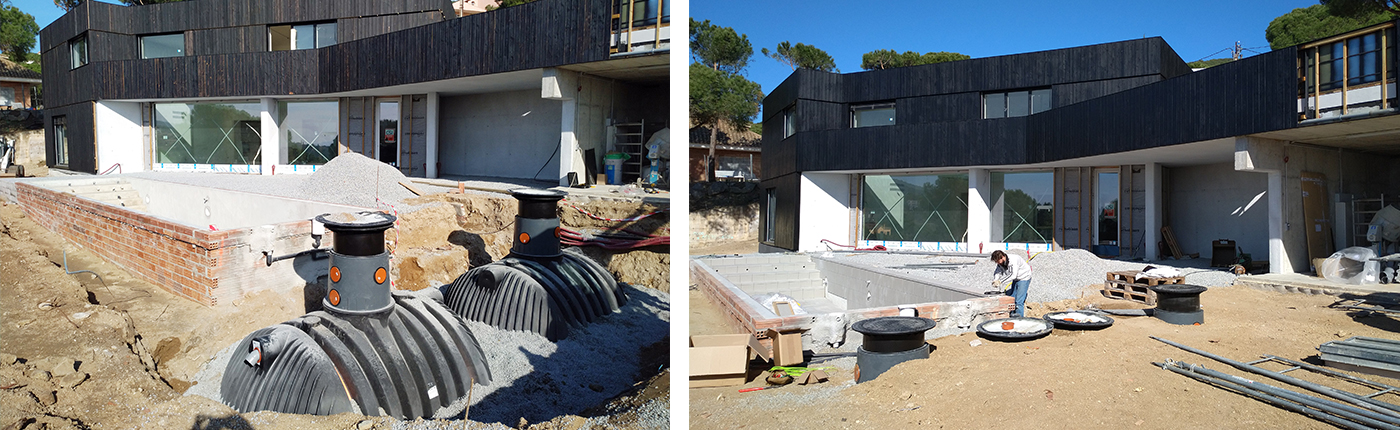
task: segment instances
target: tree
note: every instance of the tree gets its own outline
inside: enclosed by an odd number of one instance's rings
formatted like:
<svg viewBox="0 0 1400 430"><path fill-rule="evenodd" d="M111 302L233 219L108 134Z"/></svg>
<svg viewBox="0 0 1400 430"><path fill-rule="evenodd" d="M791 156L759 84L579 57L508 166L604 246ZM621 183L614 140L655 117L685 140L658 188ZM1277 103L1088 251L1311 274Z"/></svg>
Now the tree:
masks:
<svg viewBox="0 0 1400 430"><path fill-rule="evenodd" d="M39 29L33 16L18 9L7 1L0 3L0 49L12 62L23 63L28 59L28 55L35 45Z"/></svg>
<svg viewBox="0 0 1400 430"><path fill-rule="evenodd" d="M770 51L766 48L761 49L762 54L787 65L794 70L801 68L805 68L822 71L839 73L832 57L824 51L813 46L800 43L793 45L789 41L784 41L777 46L774 51Z"/></svg>
<svg viewBox="0 0 1400 430"><path fill-rule="evenodd" d="M861 67L865 70L887 69L897 67L904 67L970 59L968 55L952 52L931 52L922 54L912 51L907 51L901 54L891 50L876 50L863 55Z"/></svg>
<svg viewBox="0 0 1400 430"><path fill-rule="evenodd" d="M754 116L758 113L760 101L763 95L760 85L751 81L736 73L715 69L699 63L691 63L689 70L690 116L696 123L708 125L710 129L710 153L707 165L707 179L714 181L714 161L718 127L723 122L727 122L739 129L749 126Z"/></svg>
<svg viewBox="0 0 1400 430"><path fill-rule="evenodd" d="M1320 4L1304 8L1297 9L1273 19L1266 29L1265 35L1272 49L1278 49L1316 40L1394 19L1396 17L1389 12L1374 10L1364 13L1353 11L1348 12L1361 14L1345 16L1340 15L1330 6Z"/></svg>
<svg viewBox="0 0 1400 430"><path fill-rule="evenodd" d="M708 20L700 21L690 18L690 40L689 45L692 57L692 61L704 64L715 70L721 70L732 73L742 73L747 66L748 61L753 53L752 46L746 35L739 34L729 27L722 27L712 24Z"/></svg>
<svg viewBox="0 0 1400 430"><path fill-rule="evenodd" d="M124 4L128 6L139 6L166 3L178 2L183 0L119 0Z"/></svg>
<svg viewBox="0 0 1400 430"><path fill-rule="evenodd" d="M691 117L699 124L704 124L710 127L709 155L706 164L707 180L714 180L715 155L719 125L725 120L736 127L747 127L757 113L762 95L761 86L741 76L753 53L752 46L746 35L738 33L731 28L711 24L709 20L697 21L692 18L690 22L689 45L692 57L690 77L690 105Z"/></svg>
<svg viewBox="0 0 1400 430"><path fill-rule="evenodd" d="M1366 18L1375 13L1388 13L1396 17L1400 17L1400 0L1320 0L1321 4L1331 9L1332 13L1338 16L1357 18Z"/></svg>
<svg viewBox="0 0 1400 430"><path fill-rule="evenodd" d="M65 11L65 12L70 11L75 8L80 4L82 0L54 0L55 6Z"/></svg>
<svg viewBox="0 0 1400 430"><path fill-rule="evenodd" d="M538 0L501 0L498 2L498 6L487 6L487 11L492 11L497 9L510 7L517 6L533 2Z"/></svg>

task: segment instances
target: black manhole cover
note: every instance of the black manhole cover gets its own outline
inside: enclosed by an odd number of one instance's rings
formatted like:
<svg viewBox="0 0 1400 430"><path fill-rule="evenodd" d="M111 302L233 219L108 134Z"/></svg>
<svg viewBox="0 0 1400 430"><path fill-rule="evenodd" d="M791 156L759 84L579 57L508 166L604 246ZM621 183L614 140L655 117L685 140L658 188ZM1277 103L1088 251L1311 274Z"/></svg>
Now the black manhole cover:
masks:
<svg viewBox="0 0 1400 430"><path fill-rule="evenodd" d="M852 327L853 330L863 335L862 347L868 352L883 353L901 352L919 348L924 346L924 332L934 327L937 323L927 318L895 316L874 318L856 322Z"/></svg>

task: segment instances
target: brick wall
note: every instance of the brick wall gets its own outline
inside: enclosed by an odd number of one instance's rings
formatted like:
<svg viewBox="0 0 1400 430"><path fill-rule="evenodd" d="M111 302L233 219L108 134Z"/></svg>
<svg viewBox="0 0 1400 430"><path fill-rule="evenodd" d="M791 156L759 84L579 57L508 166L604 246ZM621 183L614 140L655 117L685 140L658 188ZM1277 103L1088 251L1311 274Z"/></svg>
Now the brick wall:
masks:
<svg viewBox="0 0 1400 430"><path fill-rule="evenodd" d="M267 267L262 252L268 249L279 255L310 248L310 221L298 221L269 226L231 230L211 231L182 224L163 218L118 207L25 183L17 183L18 200L27 215L41 225L142 279L183 297L207 305L225 303L256 291L268 289L290 290L306 285L289 263Z"/></svg>

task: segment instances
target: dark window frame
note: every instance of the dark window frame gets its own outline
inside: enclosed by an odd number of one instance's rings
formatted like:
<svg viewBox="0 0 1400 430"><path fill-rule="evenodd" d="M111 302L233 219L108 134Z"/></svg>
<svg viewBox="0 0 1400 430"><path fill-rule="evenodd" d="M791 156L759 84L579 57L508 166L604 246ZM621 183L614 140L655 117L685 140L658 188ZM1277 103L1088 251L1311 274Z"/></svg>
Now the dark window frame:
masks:
<svg viewBox="0 0 1400 430"><path fill-rule="evenodd" d="M880 102L855 104L850 105L850 128L861 128L887 126L897 125L897 109L896 102L892 101L884 101ZM891 122L887 124L883 123L867 125L859 125L857 120L858 116L858 112L867 111L883 110L888 108L892 113Z"/></svg>
<svg viewBox="0 0 1400 430"><path fill-rule="evenodd" d="M777 198L777 188L765 188L765 195L766 209L763 215L765 223L764 228L764 238L763 243L772 244L776 243L776 231L775 227Z"/></svg>
<svg viewBox="0 0 1400 430"><path fill-rule="evenodd" d="M90 46L86 33L72 39L68 43L70 58L70 70L76 69L85 66L90 63ZM79 58L75 54L78 45L81 45L82 53L81 64Z"/></svg>
<svg viewBox="0 0 1400 430"><path fill-rule="evenodd" d="M69 165L68 137L66 121L66 115L54 116L52 124L55 140L55 152L54 167L60 167L67 168Z"/></svg>
<svg viewBox="0 0 1400 430"><path fill-rule="evenodd" d="M188 56L189 54L185 48L187 40L185 32L172 32L170 33L147 34L138 36L138 54L141 59L170 58ZM179 34L181 42L180 55L170 56L151 57L147 55L145 42L147 38L154 37L173 36Z"/></svg>
<svg viewBox="0 0 1400 430"><path fill-rule="evenodd" d="M338 23L335 19L327 21L306 22L294 23L282 23L266 26L268 38L268 51L271 52L305 50L318 49L339 44ZM292 35L296 27L307 26L312 27L312 47L308 48L296 48L296 37ZM273 29L277 27L288 27L288 32L287 49L276 49L274 42ZM321 33L321 26L334 26L335 29L333 33L335 38L331 43L322 44L320 39Z"/></svg>
<svg viewBox="0 0 1400 430"><path fill-rule="evenodd" d="M782 118L782 124L783 138L784 140L796 134L795 104L789 106L783 110L780 114Z"/></svg>
<svg viewBox="0 0 1400 430"><path fill-rule="evenodd" d="M997 91L990 91L981 93L983 119L996 119L1020 117L1033 115L1053 109L1053 88L1048 86L1040 87L1025 88ZM1021 94L1025 94L1025 114L1012 115L1012 96ZM991 106L988 102L989 95L999 98L1002 104L999 115L993 116L988 110ZM1046 98L1046 108L1036 111L1037 92L1042 97Z"/></svg>

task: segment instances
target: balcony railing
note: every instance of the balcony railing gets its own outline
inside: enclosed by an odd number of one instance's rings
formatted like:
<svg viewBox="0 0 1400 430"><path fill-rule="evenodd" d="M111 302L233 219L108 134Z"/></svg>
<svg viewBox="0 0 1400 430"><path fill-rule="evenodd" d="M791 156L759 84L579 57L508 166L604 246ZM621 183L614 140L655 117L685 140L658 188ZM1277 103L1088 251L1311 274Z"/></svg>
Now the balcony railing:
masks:
<svg viewBox="0 0 1400 430"><path fill-rule="evenodd" d="M615 0L612 4L612 15L611 54L618 55L669 49L670 16L669 12L670 2L666 0Z"/></svg>
<svg viewBox="0 0 1400 430"><path fill-rule="evenodd" d="M1301 121L1361 114L1393 108L1396 92L1395 49L1394 42L1396 35L1394 22L1388 22L1300 46L1298 50L1299 89L1298 112Z"/></svg>

